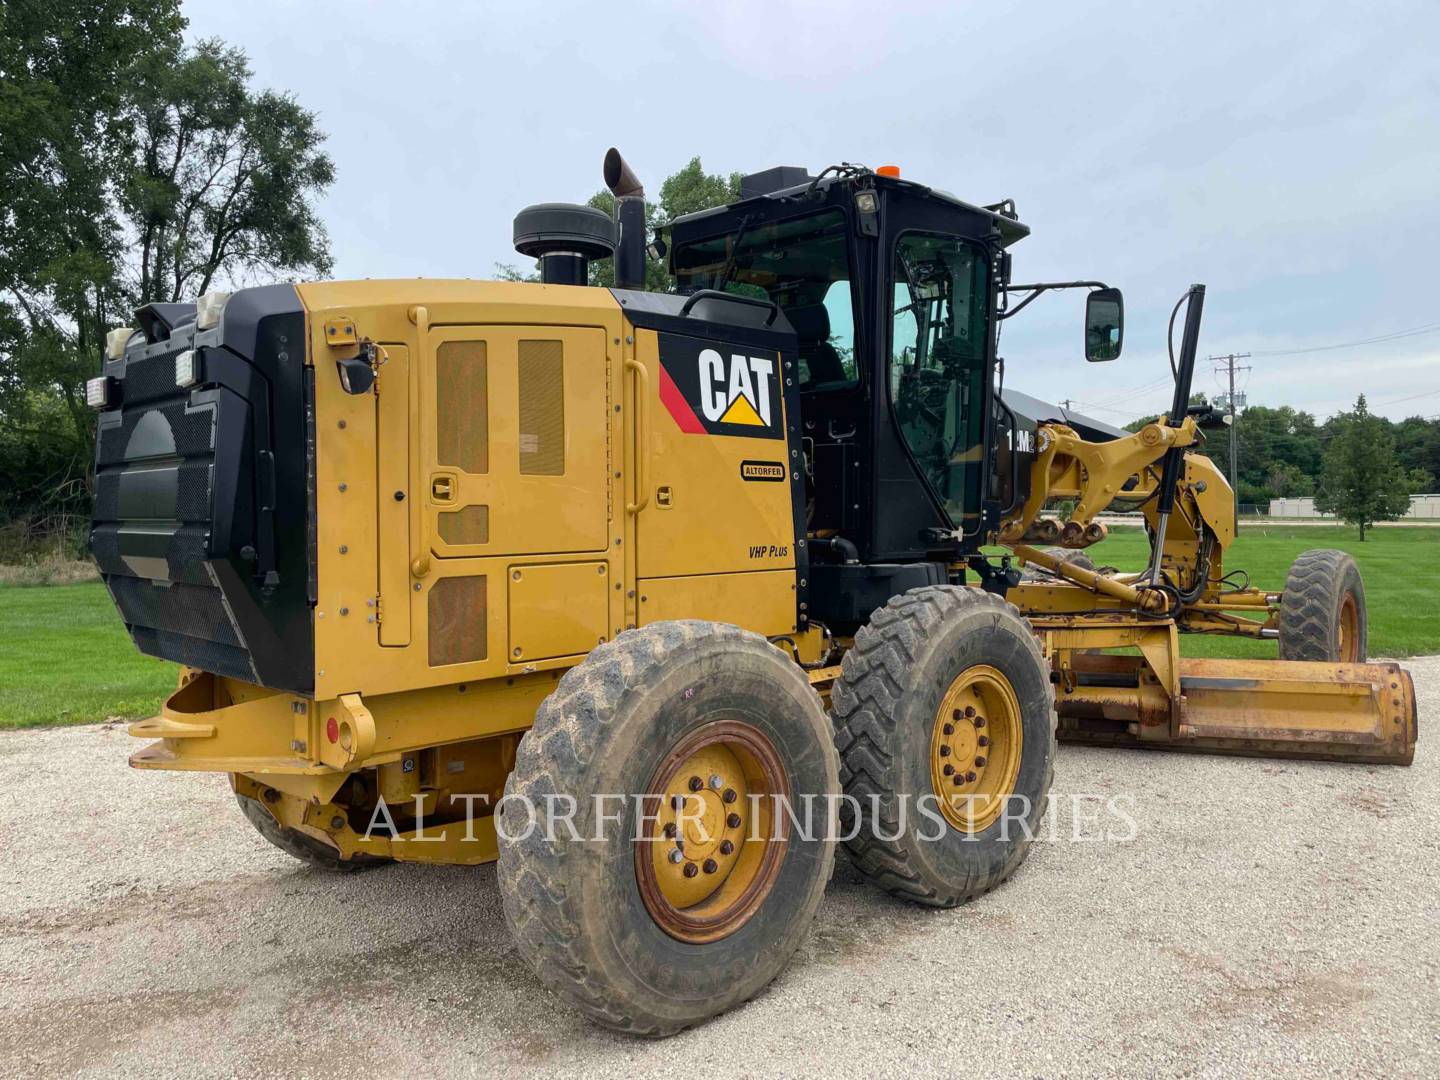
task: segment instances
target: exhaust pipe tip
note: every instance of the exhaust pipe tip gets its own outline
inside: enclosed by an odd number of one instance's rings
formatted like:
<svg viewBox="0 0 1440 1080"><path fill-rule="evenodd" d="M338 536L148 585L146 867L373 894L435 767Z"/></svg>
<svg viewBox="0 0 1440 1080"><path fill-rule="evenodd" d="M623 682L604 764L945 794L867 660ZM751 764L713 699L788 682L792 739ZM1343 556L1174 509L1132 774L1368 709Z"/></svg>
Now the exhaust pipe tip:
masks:
<svg viewBox="0 0 1440 1080"><path fill-rule="evenodd" d="M610 192L618 198L637 197L644 197L643 185L616 147L612 147L606 152L603 163L603 175L605 183Z"/></svg>

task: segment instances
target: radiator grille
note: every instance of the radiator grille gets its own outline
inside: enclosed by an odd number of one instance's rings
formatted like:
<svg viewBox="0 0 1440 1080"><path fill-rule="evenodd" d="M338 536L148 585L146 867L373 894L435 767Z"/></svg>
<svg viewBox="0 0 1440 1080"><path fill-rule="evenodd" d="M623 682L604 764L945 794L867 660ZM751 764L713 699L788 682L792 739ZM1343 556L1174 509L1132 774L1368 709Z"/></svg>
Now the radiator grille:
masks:
<svg viewBox="0 0 1440 1080"><path fill-rule="evenodd" d="M431 667L485 660L487 655L487 581L484 575L442 578L433 585L428 596L428 660Z"/></svg>
<svg viewBox="0 0 1440 1080"><path fill-rule="evenodd" d="M486 341L448 341L440 344L436 351L437 431L437 463L449 465L471 474L488 473L488 406Z"/></svg>
<svg viewBox="0 0 1440 1080"><path fill-rule="evenodd" d="M214 451L214 409L208 405L191 409L182 401L143 410L126 411L120 424L103 428L99 431L96 464L101 467L131 460L169 456L188 458Z"/></svg>
<svg viewBox="0 0 1440 1080"><path fill-rule="evenodd" d="M455 546L482 545L489 543L489 507L484 505L471 505L457 511L440 514L438 528L440 537L444 543Z"/></svg>
<svg viewBox="0 0 1440 1080"><path fill-rule="evenodd" d="M563 378L563 346L560 340L533 340L519 342L518 393L519 440L519 472L532 475L562 475L565 470L564 450L565 436Z"/></svg>
<svg viewBox="0 0 1440 1080"><path fill-rule="evenodd" d="M133 628L144 628L213 641L218 644L239 648L243 644L227 615L220 592L217 588L177 583L166 585L132 577L114 576L109 581L110 590L124 621Z"/></svg>

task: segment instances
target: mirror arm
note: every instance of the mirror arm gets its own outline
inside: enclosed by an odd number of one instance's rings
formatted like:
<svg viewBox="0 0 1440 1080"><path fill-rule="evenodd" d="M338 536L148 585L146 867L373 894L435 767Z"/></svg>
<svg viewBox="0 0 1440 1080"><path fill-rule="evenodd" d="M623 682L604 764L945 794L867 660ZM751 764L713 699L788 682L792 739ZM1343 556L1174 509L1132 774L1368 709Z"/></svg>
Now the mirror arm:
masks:
<svg viewBox="0 0 1440 1080"><path fill-rule="evenodd" d="M999 319L1005 319L1017 314L1043 293L1054 290L1080 288L1096 289L1109 287L1106 283L1098 281L1074 281L1070 282L1052 282L1003 286L1001 291L1006 293L1017 292L1030 292L1032 295L1027 296L1014 307L999 314Z"/></svg>

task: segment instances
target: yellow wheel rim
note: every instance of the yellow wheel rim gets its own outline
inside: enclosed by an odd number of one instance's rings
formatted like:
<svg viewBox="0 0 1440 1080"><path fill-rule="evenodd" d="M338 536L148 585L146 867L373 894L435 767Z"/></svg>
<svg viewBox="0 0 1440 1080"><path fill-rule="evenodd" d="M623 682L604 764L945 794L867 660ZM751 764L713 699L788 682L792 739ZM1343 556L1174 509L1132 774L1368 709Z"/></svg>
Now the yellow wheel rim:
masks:
<svg viewBox="0 0 1440 1080"><path fill-rule="evenodd" d="M776 815L775 797L788 792L784 770L770 741L754 727L734 720L709 723L686 737L662 761L649 788L640 839L643 850L637 852L636 869L641 896L653 919L671 936L693 943L713 941L736 931L757 909L777 877L788 835L786 814Z"/></svg>
<svg viewBox="0 0 1440 1080"><path fill-rule="evenodd" d="M982 831L998 819L1015 787L1022 755L1023 733L1019 702L1009 680L993 666L979 665L966 670L954 680L943 696L934 721L930 754L932 785L946 821L953 827L968 834Z"/></svg>
<svg viewBox="0 0 1440 1080"><path fill-rule="evenodd" d="M1358 640L1358 607L1353 593L1347 591L1343 599L1338 624L1338 654L1340 662L1353 662L1357 660Z"/></svg>

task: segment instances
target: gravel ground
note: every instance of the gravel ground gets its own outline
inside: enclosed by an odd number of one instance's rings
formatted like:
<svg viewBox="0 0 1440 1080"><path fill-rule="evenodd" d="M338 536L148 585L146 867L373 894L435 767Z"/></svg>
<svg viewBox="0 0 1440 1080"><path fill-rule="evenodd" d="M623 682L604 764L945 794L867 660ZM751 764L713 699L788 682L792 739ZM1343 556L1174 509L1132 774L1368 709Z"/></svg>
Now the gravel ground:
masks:
<svg viewBox="0 0 1440 1080"><path fill-rule="evenodd" d="M0 734L0 1071L12 1075L55 1073L366 1075L545 1072L692 1075L721 1069L762 1074L956 1072L1035 1075L1303 1073L1440 1075L1440 754L1424 736L1411 769L1062 748L1056 774L1058 836L1039 845L1011 883L968 908L927 912L883 897L841 861L810 939L766 995L700 1029L657 1044L617 1037L582 1022L539 987L509 947L492 869L393 867L347 878L304 869L264 843L238 813L222 777L128 771L124 757L138 745L117 726ZM1072 795L1132 796L1133 841L1075 842ZM1440 716L1440 657L1408 661L1421 693L1422 733ZM1120 816L1089 802L1080 815L1081 836L1128 831Z"/></svg>

